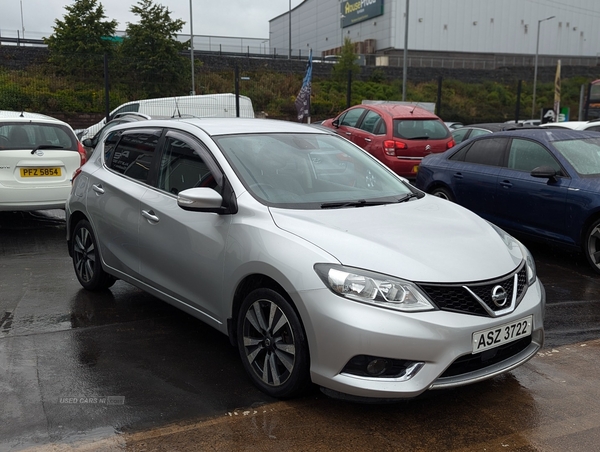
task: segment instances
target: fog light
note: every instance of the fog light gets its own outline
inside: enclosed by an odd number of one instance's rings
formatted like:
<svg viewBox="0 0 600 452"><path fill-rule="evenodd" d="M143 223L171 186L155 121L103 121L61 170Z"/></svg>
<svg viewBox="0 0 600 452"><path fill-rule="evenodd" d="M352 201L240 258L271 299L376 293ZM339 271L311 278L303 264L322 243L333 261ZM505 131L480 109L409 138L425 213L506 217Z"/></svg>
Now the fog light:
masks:
<svg viewBox="0 0 600 452"><path fill-rule="evenodd" d="M387 364L388 364L386 360L377 358L369 362L366 368L367 371L370 376L379 376L386 372L387 368Z"/></svg>
<svg viewBox="0 0 600 452"><path fill-rule="evenodd" d="M350 375L366 378L384 378L393 379L396 381L405 381L414 377L425 364L422 362L418 362L402 360L366 355L356 355L348 361L340 373Z"/></svg>

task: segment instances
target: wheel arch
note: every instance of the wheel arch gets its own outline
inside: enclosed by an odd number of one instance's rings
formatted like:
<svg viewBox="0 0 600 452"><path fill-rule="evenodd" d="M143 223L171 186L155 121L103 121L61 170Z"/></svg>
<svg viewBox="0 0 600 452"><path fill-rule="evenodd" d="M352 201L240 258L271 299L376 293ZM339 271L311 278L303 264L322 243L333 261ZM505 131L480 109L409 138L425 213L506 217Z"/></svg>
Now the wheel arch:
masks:
<svg viewBox="0 0 600 452"><path fill-rule="evenodd" d="M600 207L588 216L582 226L579 236L580 243L578 244L582 247L586 246L586 236L587 232L593 223L600 219Z"/></svg>
<svg viewBox="0 0 600 452"><path fill-rule="evenodd" d="M231 315L227 320L227 325L228 335L230 342L233 346L237 346L237 321L241 305L246 296L256 289L263 288L271 289L283 297L289 304L296 314L300 322L305 337L306 339L306 332L303 320L296 305L284 287L271 277L264 274L255 273L245 276L239 283L234 293L232 302Z"/></svg>
<svg viewBox="0 0 600 452"><path fill-rule="evenodd" d="M69 216L68 228L67 233L67 243L69 255L72 257L72 245L73 233L76 226L81 220L85 220L89 221L89 219L83 212L79 211L74 211Z"/></svg>

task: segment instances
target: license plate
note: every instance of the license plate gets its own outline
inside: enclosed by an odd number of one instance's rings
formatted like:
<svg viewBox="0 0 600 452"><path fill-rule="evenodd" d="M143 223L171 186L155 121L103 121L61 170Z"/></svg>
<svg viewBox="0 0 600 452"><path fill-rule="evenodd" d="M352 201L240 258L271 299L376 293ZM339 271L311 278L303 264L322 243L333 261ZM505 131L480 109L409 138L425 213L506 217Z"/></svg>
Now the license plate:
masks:
<svg viewBox="0 0 600 452"><path fill-rule="evenodd" d="M21 177L52 177L61 176L61 167L46 167L44 168L20 168Z"/></svg>
<svg viewBox="0 0 600 452"><path fill-rule="evenodd" d="M473 354L477 353L523 338L532 334L532 329L533 315L525 318L496 327L480 331L473 333Z"/></svg>

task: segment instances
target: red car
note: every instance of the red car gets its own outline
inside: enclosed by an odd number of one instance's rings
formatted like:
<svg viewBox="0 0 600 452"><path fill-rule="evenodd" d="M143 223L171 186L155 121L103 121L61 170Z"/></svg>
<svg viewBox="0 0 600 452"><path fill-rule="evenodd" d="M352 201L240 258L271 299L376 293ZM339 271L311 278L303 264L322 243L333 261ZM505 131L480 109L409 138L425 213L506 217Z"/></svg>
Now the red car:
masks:
<svg viewBox="0 0 600 452"><path fill-rule="evenodd" d="M449 130L439 117L422 108L411 106L390 103L388 104L362 104L349 108L335 118L323 121L321 125L334 130L338 134L348 139L364 149L393 170L398 175L411 179L415 179L419 165L423 157L432 153L441 153L454 146L455 143Z"/></svg>

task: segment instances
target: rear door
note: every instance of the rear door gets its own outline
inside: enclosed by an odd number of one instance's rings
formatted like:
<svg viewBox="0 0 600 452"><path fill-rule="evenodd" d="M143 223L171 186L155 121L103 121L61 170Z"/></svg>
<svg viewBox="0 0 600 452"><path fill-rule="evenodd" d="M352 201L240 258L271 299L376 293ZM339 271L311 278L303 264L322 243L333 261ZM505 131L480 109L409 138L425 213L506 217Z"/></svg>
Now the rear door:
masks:
<svg viewBox="0 0 600 452"><path fill-rule="evenodd" d="M508 142L508 138L482 138L475 141L455 154L448 160L452 164L447 168L451 173L451 184L458 203L480 215L492 221L496 219L494 204L496 199L497 179Z"/></svg>
<svg viewBox="0 0 600 452"><path fill-rule="evenodd" d="M155 152L162 133L162 129L134 129L123 132L109 132L103 148L105 163L108 167L108 171L97 171L90 174L90 181L88 185L87 202L88 211L97 235L104 261L110 267L139 278L140 257L139 226L141 219L140 200L148 189L148 183L155 171Z"/></svg>
<svg viewBox="0 0 600 452"><path fill-rule="evenodd" d="M353 132L352 141L365 150L376 157L381 160L383 156L383 142L385 138L386 129L384 120L379 114L371 110L367 110L357 127Z"/></svg>

